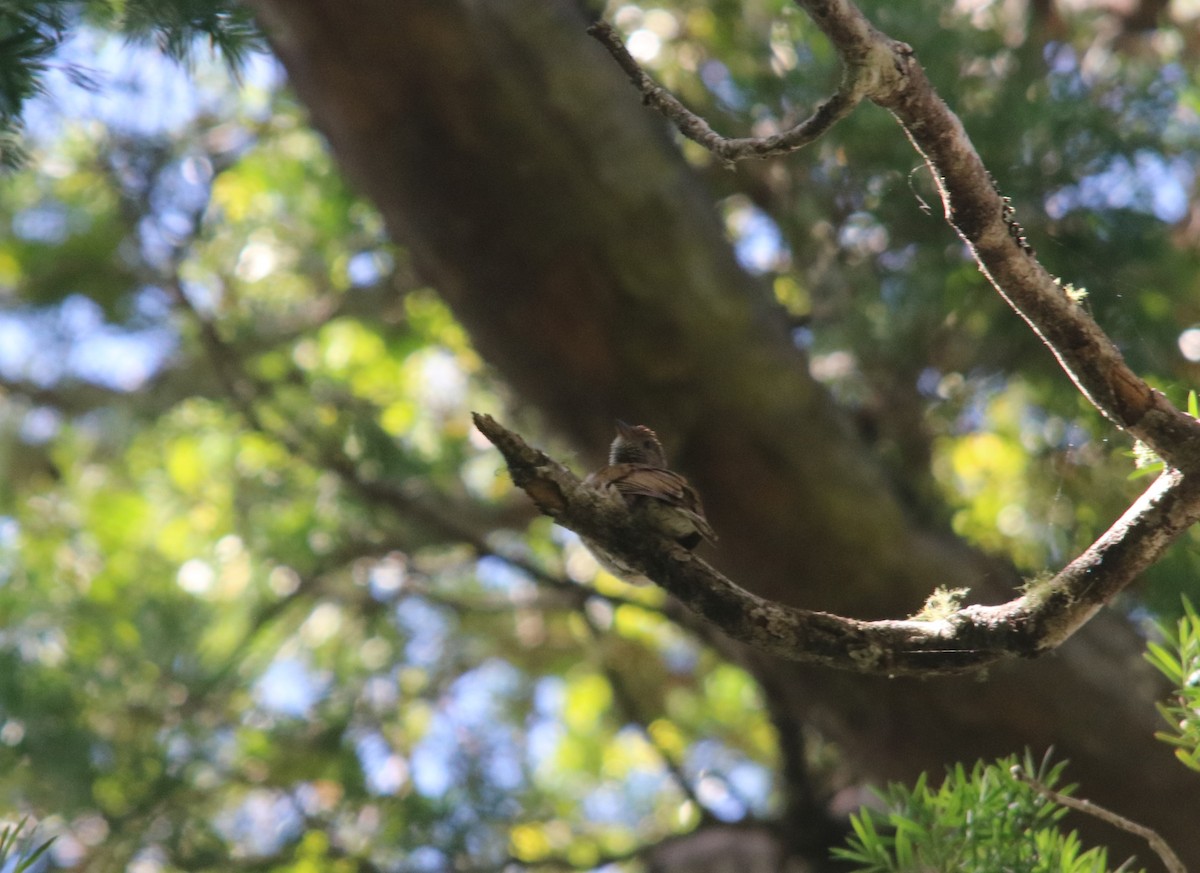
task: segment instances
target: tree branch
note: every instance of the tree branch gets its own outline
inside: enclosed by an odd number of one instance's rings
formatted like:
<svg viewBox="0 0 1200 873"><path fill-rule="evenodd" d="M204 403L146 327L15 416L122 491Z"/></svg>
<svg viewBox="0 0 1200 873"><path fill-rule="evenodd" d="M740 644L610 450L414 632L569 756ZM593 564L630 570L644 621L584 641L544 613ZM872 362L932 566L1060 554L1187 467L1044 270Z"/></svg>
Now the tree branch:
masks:
<svg viewBox="0 0 1200 873"><path fill-rule="evenodd" d="M1158 557L1175 538L1200 518L1200 485L1175 470L1166 470L1112 527L1058 574L1008 603L996 606L969 605L938 619L863 621L771 602L741 588L687 550L637 522L620 496L590 488L563 466L487 415L474 413L475 426L503 453L515 484L527 492L539 509L563 526L602 544L611 554L662 586L690 609L738 641L771 655L853 671L890 675L939 675L965 672L1012 658L1038 656L1061 644ZM931 588L947 580L931 580Z"/></svg>
<svg viewBox="0 0 1200 873"><path fill-rule="evenodd" d="M726 138L715 132L704 119L688 110L674 95L654 82L641 68L629 52L614 28L600 20L589 27L586 31L605 47L641 92L645 103L654 107L671 120L682 134L728 162L748 158L763 158L795 151L818 139L859 104L867 92L867 84L860 67L847 65L841 86L830 98L818 106L811 116L785 132L766 137Z"/></svg>
<svg viewBox="0 0 1200 873"><path fill-rule="evenodd" d="M1151 849L1157 854L1169 873L1186 873L1186 869L1178 856L1167 842L1154 830L1131 820L1091 801L1072 797L1050 788L1028 773L1019 765L1014 765L1011 771L1014 778L1029 785L1035 792L1055 803L1096 818L1147 841Z"/></svg>
<svg viewBox="0 0 1200 873"><path fill-rule="evenodd" d="M648 721L642 714L637 704L635 695L626 683L624 678L599 647L604 633L585 609L579 612L597 649L596 660L612 692L614 700L625 719L634 725L646 743L655 751L683 796L694 805L703 820L713 820L713 815L706 805L701 801L683 768L682 763L655 738Z"/></svg>
<svg viewBox="0 0 1200 873"><path fill-rule="evenodd" d="M942 197L946 218L967 245L980 268L999 293L1047 345L1079 389L1102 414L1153 449L1169 466L1200 474L1200 423L1173 406L1162 393L1150 387L1128 367L1115 345L1088 314L1038 262L1013 214L1011 204L1002 197L960 122L933 88L909 46L879 32L850 0L796 0L829 39L844 63L843 87L807 121L789 133L771 137L728 140L714 134L709 126L648 78L606 24L593 25L588 32L601 41L642 92L645 100L673 121L684 134L727 161L789 152L815 139L865 97L892 112L927 165ZM796 134L802 127L812 131L812 136Z"/></svg>

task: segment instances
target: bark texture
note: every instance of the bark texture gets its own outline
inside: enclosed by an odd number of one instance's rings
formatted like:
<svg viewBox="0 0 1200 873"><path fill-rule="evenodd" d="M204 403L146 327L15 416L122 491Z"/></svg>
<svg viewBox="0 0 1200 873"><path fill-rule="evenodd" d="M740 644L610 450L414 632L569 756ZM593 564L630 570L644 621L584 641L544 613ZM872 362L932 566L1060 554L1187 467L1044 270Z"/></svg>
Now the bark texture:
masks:
<svg viewBox="0 0 1200 873"><path fill-rule="evenodd" d="M394 237L411 250L421 271L452 306L482 354L544 420L585 450L580 466L598 465L615 417L650 424L662 435L673 464L698 485L722 544L712 563L765 598L861 618L902 617L916 610L935 585L968 586L989 601L1007 600L1017 579L1011 570L974 552L941 531L922 530L909 519L868 452L811 376L767 290L739 269L706 193L668 136L665 122L639 104L624 75L584 31L588 23L570 0L255 0L254 6L292 80L348 176L381 210ZM1194 864L1200 864L1200 834L1194 827L1195 782L1154 739L1156 685L1132 630L1103 613L1051 658L996 670L982 679L891 680L753 659L773 672L774 706L812 719L843 745L866 777L902 780L949 762L1055 745L1084 794L1157 828Z"/></svg>

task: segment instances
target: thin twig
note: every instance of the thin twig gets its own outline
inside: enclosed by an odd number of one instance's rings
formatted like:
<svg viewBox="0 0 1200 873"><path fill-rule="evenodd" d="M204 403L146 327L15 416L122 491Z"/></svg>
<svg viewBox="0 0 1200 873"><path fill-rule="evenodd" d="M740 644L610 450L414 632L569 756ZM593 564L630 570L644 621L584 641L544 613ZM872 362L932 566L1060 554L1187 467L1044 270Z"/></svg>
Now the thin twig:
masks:
<svg viewBox="0 0 1200 873"><path fill-rule="evenodd" d="M239 412L256 431L266 430L252 404L254 389L246 384L235 350L222 339L214 323L198 310L185 291L176 272L160 283L176 303L195 323L200 334L201 342L222 387Z"/></svg>
<svg viewBox="0 0 1200 873"><path fill-rule="evenodd" d="M705 819L711 818L712 814L697 795L680 762L676 761L673 755L657 741L641 713L634 695L628 687L623 676L613 667L601 651L597 656L597 661L612 691L615 701L627 719L633 723L646 741L657 753L683 795L692 803ZM587 612L581 609L580 614L594 642L599 645L605 635Z"/></svg>
<svg viewBox="0 0 1200 873"><path fill-rule="evenodd" d="M1035 791L1055 803L1094 817L1145 840L1162 861L1169 873L1187 873L1183 864L1170 846L1156 831L1086 799L1078 799L1059 792L1045 785L1028 773L1019 765L1014 765L1011 769L1012 776L1031 787Z"/></svg>
<svg viewBox="0 0 1200 873"><path fill-rule="evenodd" d="M820 104L811 116L784 132L765 137L727 138L719 134L702 118L689 110L671 93L657 84L640 66L625 46L619 34L603 20L588 27L587 32L605 47L641 93L646 104L654 107L673 122L681 133L726 161L755 157L762 158L793 152L815 141L853 111L867 92L854 68L848 67L841 86L829 99Z"/></svg>

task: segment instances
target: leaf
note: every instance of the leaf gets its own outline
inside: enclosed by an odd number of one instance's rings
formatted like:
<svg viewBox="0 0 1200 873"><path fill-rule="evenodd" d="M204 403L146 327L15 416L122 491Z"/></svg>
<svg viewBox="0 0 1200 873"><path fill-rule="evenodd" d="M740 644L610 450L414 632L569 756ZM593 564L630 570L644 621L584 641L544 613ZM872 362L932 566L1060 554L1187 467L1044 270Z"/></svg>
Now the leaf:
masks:
<svg viewBox="0 0 1200 873"><path fill-rule="evenodd" d="M57 837L51 837L45 841L19 863L14 867L14 873L24 873L24 871L29 870L50 847L56 841Z"/></svg>
<svg viewBox="0 0 1200 873"><path fill-rule="evenodd" d="M1158 643L1150 642L1145 657L1151 664L1175 684L1182 682L1183 677L1182 664L1175 652Z"/></svg>

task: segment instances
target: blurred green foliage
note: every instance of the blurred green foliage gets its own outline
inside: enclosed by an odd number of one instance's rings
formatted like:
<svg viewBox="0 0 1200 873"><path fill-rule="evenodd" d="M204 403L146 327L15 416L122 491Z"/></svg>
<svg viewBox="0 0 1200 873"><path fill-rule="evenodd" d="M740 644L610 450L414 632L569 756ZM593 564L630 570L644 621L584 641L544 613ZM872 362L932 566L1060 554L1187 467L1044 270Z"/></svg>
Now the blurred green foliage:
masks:
<svg viewBox="0 0 1200 873"><path fill-rule="evenodd" d="M247 858L265 870L447 869L471 862L595 866L709 821L766 819L779 810L781 756L764 691L700 632L675 622L654 591L632 590L599 572L588 553L513 498L494 452L469 430L467 410L510 411L513 399L491 375L433 289L423 287L371 208L348 190L293 99L272 80L244 75L241 89L195 47L208 40L247 70L256 38L239 3L130 3L22 4L0 14L0 40L15 48L0 76L0 136L35 94L69 28L112 29L190 59L196 84L219 94L182 124L146 133L84 115L23 141L29 157L0 195L0 744L0 804L38 817L61 867L216 871ZM744 258L771 281L819 375L860 423L918 513L1032 571L1060 563L1099 533L1136 491L1124 451L948 235L925 172L886 114L866 106L800 160L725 170L688 145ZM1139 369L1181 403L1200 366L1179 352L1182 331L1200 322L1192 198L1200 103L1189 44L1169 28L1127 52L1097 36L1099 6L1046 22L1012 4L961 4L866 4L881 27L912 44L969 129L1048 266L1089 290L1088 305ZM660 42L647 67L725 133L767 132L807 113L837 79L836 59L809 21L783 0L688 0L607 10L626 33L651 32ZM946 819L950 794L921 786L887 795L905 810L887 840L864 815L852 858L879 866L879 845L899 856L911 822ZM1196 534L1152 570L1141 605L1170 615L1198 566ZM1031 823L1056 815L1004 782L996 768L952 772L961 802L1015 803ZM844 779L836 753L814 735L803 738L815 792L830 794ZM1066 838L1047 836L1061 857L1102 864Z"/></svg>

